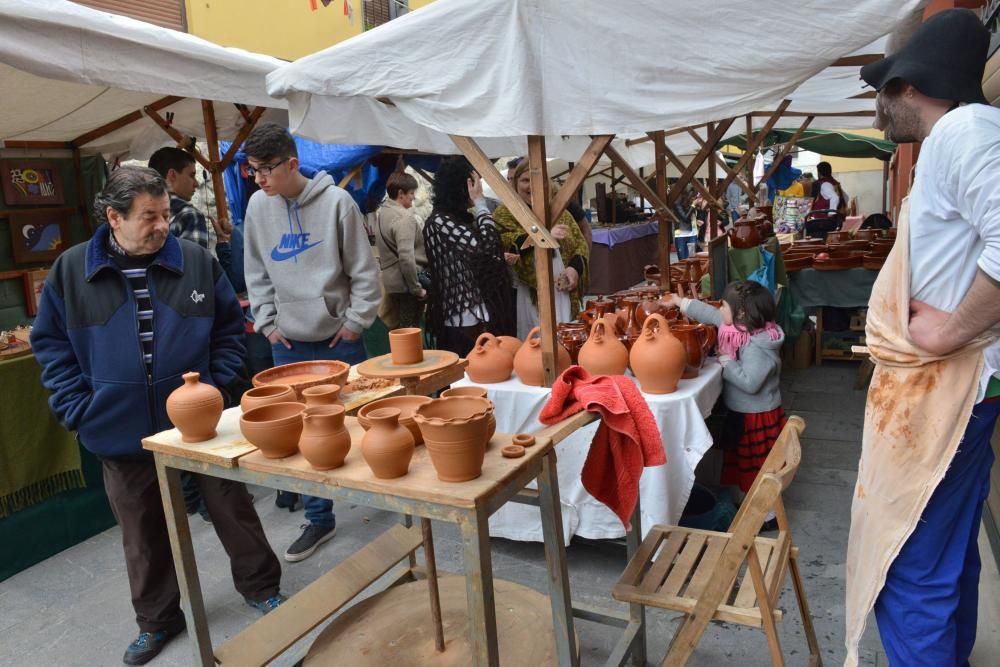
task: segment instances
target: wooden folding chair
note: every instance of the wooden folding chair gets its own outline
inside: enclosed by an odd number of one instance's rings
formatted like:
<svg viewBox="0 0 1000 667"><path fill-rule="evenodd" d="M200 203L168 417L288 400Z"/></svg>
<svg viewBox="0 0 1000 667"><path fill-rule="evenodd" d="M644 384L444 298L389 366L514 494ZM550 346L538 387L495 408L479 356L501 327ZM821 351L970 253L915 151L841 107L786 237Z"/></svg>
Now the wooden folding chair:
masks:
<svg viewBox="0 0 1000 667"><path fill-rule="evenodd" d="M762 628L767 638L773 665L785 665L775 623L782 621L782 612L777 606L784 584L786 570L790 569L810 653L809 666L818 667L822 662L797 561L799 549L793 545L781 496L792 480L800 463L801 453L799 437L806 424L801 418L794 416L788 420L727 533L658 525L651 529L615 587L612 596L618 600L682 612L684 619L669 647L663 666L681 666L688 661L711 619ZM776 514L779 530L777 538L758 537L767 513L773 508Z"/></svg>

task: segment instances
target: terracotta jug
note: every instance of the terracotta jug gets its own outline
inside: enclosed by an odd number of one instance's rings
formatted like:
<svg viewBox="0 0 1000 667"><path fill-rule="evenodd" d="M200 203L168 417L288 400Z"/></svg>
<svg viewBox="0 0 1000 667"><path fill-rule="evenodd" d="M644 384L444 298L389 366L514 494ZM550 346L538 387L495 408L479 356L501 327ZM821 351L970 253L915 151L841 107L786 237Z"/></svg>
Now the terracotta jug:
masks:
<svg viewBox="0 0 1000 667"><path fill-rule="evenodd" d="M306 388L302 390L302 396L307 406L336 405L341 405L340 394L342 386L334 384L322 384Z"/></svg>
<svg viewBox="0 0 1000 667"><path fill-rule="evenodd" d="M254 408L271 403L284 402L294 402L297 400L295 392L289 385L272 384L274 385L265 385L247 390L243 395L240 402L241 410L244 413Z"/></svg>
<svg viewBox="0 0 1000 667"><path fill-rule="evenodd" d="M648 317L644 325L642 334L632 347L630 354L631 366L638 380L642 391L653 394L665 394L674 392L686 366L687 358L685 347L676 337L671 334L669 324L665 318L656 313Z"/></svg>
<svg viewBox="0 0 1000 667"><path fill-rule="evenodd" d="M372 426L362 438L362 455L376 477L382 479L392 479L406 475L415 449L414 439L409 430L399 424L400 409L394 408L381 408L368 414L368 418Z"/></svg>
<svg viewBox="0 0 1000 667"><path fill-rule="evenodd" d="M697 377L704 362L704 357L707 356L708 334L706 327L701 324L694 324L684 325L676 324L671 326L670 331L683 343L686 353L686 365L682 378L689 379Z"/></svg>
<svg viewBox="0 0 1000 667"><path fill-rule="evenodd" d="M515 355L520 348L522 344L521 340L519 338L512 336L498 336L496 338L501 348L509 352L512 356Z"/></svg>
<svg viewBox="0 0 1000 667"><path fill-rule="evenodd" d="M423 435L425 444L439 479L448 482L460 482L473 479L481 475L488 437L489 419L492 415L493 405L488 399L470 396L455 396L438 399L420 406L414 417Z"/></svg>
<svg viewBox="0 0 1000 667"><path fill-rule="evenodd" d="M529 333L525 342L514 358L514 369L523 384L531 386L544 386L544 371L542 363L542 354L540 332L540 328L536 326ZM556 374L560 374L571 365L569 354L560 344L556 346L558 356Z"/></svg>
<svg viewBox="0 0 1000 667"><path fill-rule="evenodd" d="M216 437L216 428L224 407L222 395L214 386L200 382L200 372L189 372L182 375L184 383L170 394L166 401L166 409L168 417L181 433L183 442L200 442Z"/></svg>
<svg viewBox="0 0 1000 667"><path fill-rule="evenodd" d="M400 328L388 332L391 358L393 365L411 365L423 362L422 332L421 328L410 328Z"/></svg>
<svg viewBox="0 0 1000 667"><path fill-rule="evenodd" d="M474 382L488 384L503 382L510 378L513 368L513 355L501 347L496 338L491 333L483 333L477 339L474 347L467 357L468 362L467 373L470 379Z"/></svg>
<svg viewBox="0 0 1000 667"><path fill-rule="evenodd" d="M644 323L646 318L651 314L656 313L660 314L669 319L674 319L667 314L672 310L668 303L660 298L658 291L647 294L638 306L635 315L637 324L641 327Z"/></svg>
<svg viewBox="0 0 1000 667"><path fill-rule="evenodd" d="M594 375L623 375L628 365L629 355L627 348L613 333L609 331L607 322L602 319L594 322L590 332L590 336L579 351L579 364L590 373Z"/></svg>
<svg viewBox="0 0 1000 667"><path fill-rule="evenodd" d="M342 466L351 446L351 437L344 424L345 410L343 406L337 405L308 406L303 414L303 427L299 442L299 450L314 469L321 470L329 470Z"/></svg>
<svg viewBox="0 0 1000 667"><path fill-rule="evenodd" d="M736 221L728 233L731 245L735 248L753 248L758 246L761 241L759 232L755 222L745 218Z"/></svg>
<svg viewBox="0 0 1000 667"><path fill-rule="evenodd" d="M571 366L577 364L579 351L582 346L588 338L588 332L589 328L583 323L572 322L570 323L560 323L557 328L557 337L561 345L569 353Z"/></svg>

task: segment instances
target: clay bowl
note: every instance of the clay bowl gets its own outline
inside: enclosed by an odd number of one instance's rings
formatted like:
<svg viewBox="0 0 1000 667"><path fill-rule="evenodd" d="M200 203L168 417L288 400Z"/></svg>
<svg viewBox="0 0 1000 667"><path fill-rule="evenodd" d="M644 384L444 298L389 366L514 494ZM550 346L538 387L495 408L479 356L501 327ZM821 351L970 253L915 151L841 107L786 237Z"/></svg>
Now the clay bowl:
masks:
<svg viewBox="0 0 1000 667"><path fill-rule="evenodd" d="M254 408L273 403L286 402L296 402L296 393L289 385L271 384L252 388L246 391L243 395L240 402L241 409L244 413Z"/></svg>
<svg viewBox="0 0 1000 667"><path fill-rule="evenodd" d="M449 389L441 392L440 397L444 398L460 396L469 396L481 398L488 400L488 393L485 388L476 386L464 386ZM496 430L496 420L494 415L491 411L488 421L488 438L491 439Z"/></svg>
<svg viewBox="0 0 1000 667"><path fill-rule="evenodd" d="M303 403L293 402L283 402L264 405L245 412L240 418L240 429L245 438L259 449L266 458L285 458L298 452L298 443L303 426L302 415L306 407Z"/></svg>
<svg viewBox="0 0 1000 667"><path fill-rule="evenodd" d="M480 476L488 439L488 423L493 410L491 402L486 399L469 396L457 396L437 399L418 408L414 418L422 432L427 449L438 476L442 481L453 482L467 481Z"/></svg>
<svg viewBox="0 0 1000 667"><path fill-rule="evenodd" d="M368 415L375 410L383 408L394 408L400 410L399 424L407 428L414 437L415 445L423 445L423 437L413 418L417 408L426 403L430 402L435 399L424 396L409 395L390 397L379 399L367 404L358 410L357 415L358 422L366 432L372 427Z"/></svg>
<svg viewBox="0 0 1000 667"><path fill-rule="evenodd" d="M347 383L347 378L350 371L350 365L344 362L332 360L321 360L319 361L299 362L276 367L262 371L253 377L253 383L255 387L270 384L282 384L290 386L296 393L297 397L301 401L303 389L322 384L335 384L344 387Z"/></svg>

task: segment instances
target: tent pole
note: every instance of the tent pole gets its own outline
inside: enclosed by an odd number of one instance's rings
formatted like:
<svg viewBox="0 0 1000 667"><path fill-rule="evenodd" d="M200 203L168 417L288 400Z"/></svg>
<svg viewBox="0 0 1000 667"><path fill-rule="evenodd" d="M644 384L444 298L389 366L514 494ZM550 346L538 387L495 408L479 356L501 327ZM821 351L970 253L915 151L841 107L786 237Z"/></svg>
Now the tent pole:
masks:
<svg viewBox="0 0 1000 667"><path fill-rule="evenodd" d="M755 190L759 188L764 183L772 176L780 165L781 161L789 154L796 144L798 140L813 120L813 116L808 116L795 133L783 147L773 161L770 167L765 173L762 179L755 184Z"/></svg>
<svg viewBox="0 0 1000 667"><path fill-rule="evenodd" d="M717 166L722 168L726 175L732 175L734 180L745 193L750 194L750 186L736 173L731 170L723 158L713 151L714 161ZM701 146L705 146L705 141L692 128L688 128L688 134ZM719 200L723 200L725 193L719 187L722 183L716 183L714 188L710 187L709 190L715 190L715 198Z"/></svg>
<svg viewBox="0 0 1000 667"><path fill-rule="evenodd" d="M202 100L202 106L206 137L211 164L209 170L212 179L217 215L217 220L221 228L228 229L228 211L219 155L219 148L214 105L211 100Z"/></svg>
<svg viewBox="0 0 1000 667"><path fill-rule="evenodd" d="M883 166L883 176L882 199L882 210L883 214L887 214L888 198L888 192L889 170L890 164L888 160L885 160Z"/></svg>
<svg viewBox="0 0 1000 667"><path fill-rule="evenodd" d="M753 180L753 167L749 160L746 164L746 177L745 181L747 185L745 191L748 197L748 203L751 207L756 204L756 194L751 187ZM754 138L753 127L753 117L747 113L746 118L746 130L745 153L750 152L749 148ZM728 188L729 181L727 179L726 186Z"/></svg>
<svg viewBox="0 0 1000 667"><path fill-rule="evenodd" d="M666 202L667 206L673 206L679 199L688 184L692 182L697 171L709 156L714 153L714 148L736 118L731 118L722 121L709 132L706 143L693 158L686 169L682 173L668 195Z"/></svg>
<svg viewBox="0 0 1000 667"><path fill-rule="evenodd" d="M94 140L141 119L143 116L143 110L138 110L132 112L81 135L75 138L70 142L73 146L81 147ZM158 111L177 102L184 100L184 97L173 96L169 96L160 99L143 108Z"/></svg>
<svg viewBox="0 0 1000 667"><path fill-rule="evenodd" d="M156 110L146 106L144 110L147 116L157 124L165 133L176 141L178 145L188 150L199 164L208 171L212 172L212 162L207 158L194 146L195 142L195 138L186 136L170 125Z"/></svg>
<svg viewBox="0 0 1000 667"><path fill-rule="evenodd" d="M658 224L658 263L660 274L660 289L666 291L671 291L670 268L670 248L672 240L672 215L668 218L660 217ZM665 201L667 196L666 162L665 155L665 132L661 130L653 132L649 135L654 142L655 154L655 169L657 194L660 201Z"/></svg>
<svg viewBox="0 0 1000 667"><path fill-rule="evenodd" d="M721 188L724 191L739 172L749 165L753 155L781 117L792 101L786 98L770 116L763 128L756 134L752 140L748 138L746 144L746 149L737 164L733 169L734 173L727 176ZM752 183L752 175L748 182Z"/></svg>
<svg viewBox="0 0 1000 667"><path fill-rule="evenodd" d="M94 233L93 225L90 214L90 208L87 202L87 196L84 190L85 186L82 170L82 161L80 149L73 147L72 152L73 168L79 209L90 236Z"/></svg>
<svg viewBox="0 0 1000 667"><path fill-rule="evenodd" d="M551 220L556 220L561 216L570 200L574 198L593 168L613 139L615 135L598 135L593 138L579 160L571 169L563 186L552 200L550 208Z"/></svg>
<svg viewBox="0 0 1000 667"><path fill-rule="evenodd" d="M544 386L552 387L558 375L558 341L556 336L555 287L555 278L553 268L553 250L536 247L533 254L535 263L537 303L538 308L544 378ZM546 221L546 227L550 229L552 222L549 196L549 183L547 173L546 153L544 136L528 136L528 146L529 172L531 180L532 210L540 220Z"/></svg>
<svg viewBox="0 0 1000 667"><path fill-rule="evenodd" d="M703 185L695 178L691 183L698 192L714 206L721 206L717 196L709 190L709 188ZM665 156L678 171L682 172L687 168L680 159L668 146L664 145L663 148Z"/></svg>
<svg viewBox="0 0 1000 667"><path fill-rule="evenodd" d="M713 200L709 199L710 207L708 213L710 221L710 233L708 237L710 240L715 238L718 234L718 219L717 212L721 207L718 197ZM711 156L708 162L708 188L710 191L718 186L717 169L716 167L718 156L714 146L711 146ZM710 123L708 134L711 135L714 129L714 125ZM722 196L720 192L719 197Z"/></svg>
<svg viewBox="0 0 1000 667"><path fill-rule="evenodd" d="M234 138L229 148L219 163L219 169L223 170L227 168L235 156L239 148L255 127L260 118L267 108L263 107L256 107L254 111L246 116L246 122Z"/></svg>
<svg viewBox="0 0 1000 667"><path fill-rule="evenodd" d="M611 194L610 198L611 206L610 217L612 225L616 225L617 221L616 191L615 188L616 184L615 175L615 165L612 161L611 170Z"/></svg>

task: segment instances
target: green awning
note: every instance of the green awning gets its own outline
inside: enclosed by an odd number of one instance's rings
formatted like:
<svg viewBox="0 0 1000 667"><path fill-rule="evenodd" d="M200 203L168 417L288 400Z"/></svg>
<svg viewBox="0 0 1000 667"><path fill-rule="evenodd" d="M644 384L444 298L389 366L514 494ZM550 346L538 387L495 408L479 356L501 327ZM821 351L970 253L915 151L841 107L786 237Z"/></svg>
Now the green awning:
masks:
<svg viewBox="0 0 1000 667"><path fill-rule="evenodd" d="M875 158L889 161L897 145L893 142L857 134L829 130L807 129L796 143L797 147L827 156L854 158ZM770 131L764 142L765 146L787 143L798 130L777 128ZM743 149L746 144L745 134L721 140L720 145L731 145Z"/></svg>

